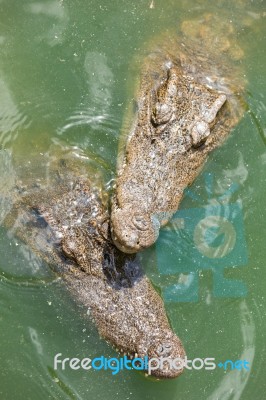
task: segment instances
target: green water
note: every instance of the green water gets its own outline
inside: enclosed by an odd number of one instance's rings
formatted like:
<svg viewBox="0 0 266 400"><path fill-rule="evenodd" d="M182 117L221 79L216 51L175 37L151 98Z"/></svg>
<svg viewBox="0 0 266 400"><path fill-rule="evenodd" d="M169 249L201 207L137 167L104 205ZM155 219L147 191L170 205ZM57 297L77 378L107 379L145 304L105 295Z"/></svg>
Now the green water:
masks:
<svg viewBox="0 0 266 400"><path fill-rule="evenodd" d="M113 376L110 371L53 371L53 356L60 352L66 357L94 358L98 355L115 356L116 352L99 337L93 323L84 318L85 311L73 302L56 276L21 243L13 239L3 226L0 232L0 363L0 400L71 399L142 399L197 400L266 399L266 386L264 364L266 356L265 334L266 326L265 202L266 128L265 97L266 93L265 62L266 19L262 1L177 1L172 0L110 1L53 0L36 2L24 0L0 0L0 148L12 154L13 166L7 161L2 166L1 184L8 186L14 173L27 163L32 178L44 154L53 149L53 154L62 151L79 154L82 158L99 166L103 173L106 184L114 177L118 138L134 78L129 72L132 62L143 50L143 43L159 33L176 28L181 21L201 14L209 10L221 16L225 13L233 24L245 17L249 22L236 33L245 54L242 62L248 81L246 96L248 111L226 143L211 156L203 172L190 189L200 197L202 205L208 202L204 178L211 170L215 178L213 192L221 195L232 182L238 184L238 189L231 197L231 202L242 201L244 230L248 260L244 266L227 268L224 272L226 278L240 281L246 285L247 294L215 297L212 271L206 270L200 273L198 299L192 302L167 302L166 308L173 327L182 340L189 358L214 357L218 360L245 359L250 362L250 371L225 371L218 369L211 371L186 371L178 380L158 382L149 380L137 372L125 371ZM155 261L157 252L155 246L142 255L144 267L158 289L163 291L168 281L172 284L175 277L160 274ZM191 198L186 196L180 208L187 209L195 206Z"/></svg>

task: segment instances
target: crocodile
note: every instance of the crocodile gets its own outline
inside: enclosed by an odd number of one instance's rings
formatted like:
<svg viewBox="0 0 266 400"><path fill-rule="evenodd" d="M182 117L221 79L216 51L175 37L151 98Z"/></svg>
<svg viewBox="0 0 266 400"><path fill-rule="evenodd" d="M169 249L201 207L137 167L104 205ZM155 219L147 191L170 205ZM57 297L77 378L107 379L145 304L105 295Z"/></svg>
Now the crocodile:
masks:
<svg viewBox="0 0 266 400"><path fill-rule="evenodd" d="M211 14L207 14L200 19L183 21L179 35L173 34L158 39L154 50L148 54L142 70L135 98L135 111L132 116L131 128L124 128L118 154L117 172L111 214L111 227L113 241L122 252L135 253L151 246L157 239L160 227L166 224L179 206L185 188L191 184L202 168L210 152L219 146L238 122L243 114L245 108L242 96L245 85L244 73L241 68L241 60L244 54L242 50L235 42L235 31L230 22Z"/></svg>
<svg viewBox="0 0 266 400"><path fill-rule="evenodd" d="M150 372L156 378L174 378L180 375L184 368L182 362L185 358L185 351L179 338L172 330L161 298L143 271L137 257L123 253L114 246L111 239L108 208L104 191L96 181L94 172L83 174L75 170L68 159L62 159L50 167L48 184L35 178L31 184L31 179L14 179L14 190L9 189L13 203L4 217L3 224L8 230L9 235L20 239L60 276L75 300L87 308L101 336L105 339L121 353L133 357L153 359L162 357L178 361L178 367L172 368L170 362L165 362ZM87 174L94 176L94 180L88 179ZM151 360L152 365L157 363Z"/></svg>

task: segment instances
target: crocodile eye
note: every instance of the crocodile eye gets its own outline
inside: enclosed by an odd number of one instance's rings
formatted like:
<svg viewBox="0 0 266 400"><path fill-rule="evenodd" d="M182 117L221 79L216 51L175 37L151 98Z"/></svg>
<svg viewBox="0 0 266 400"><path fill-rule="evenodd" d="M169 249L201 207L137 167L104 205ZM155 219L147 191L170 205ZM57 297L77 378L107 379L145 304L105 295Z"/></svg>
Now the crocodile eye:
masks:
<svg viewBox="0 0 266 400"><path fill-rule="evenodd" d="M208 123L204 121L198 121L193 127L191 132L192 144L193 147L196 148L200 146L205 142L207 138L210 134L210 129Z"/></svg>
<svg viewBox="0 0 266 400"><path fill-rule="evenodd" d="M160 345L159 345L157 349L157 354L160 355L170 355L172 348L172 347L171 343L164 343Z"/></svg>
<svg viewBox="0 0 266 400"><path fill-rule="evenodd" d="M172 108L168 105L163 103L157 102L155 105L154 109L153 107L152 118L152 122L157 125L164 124L168 122L171 118L172 114Z"/></svg>

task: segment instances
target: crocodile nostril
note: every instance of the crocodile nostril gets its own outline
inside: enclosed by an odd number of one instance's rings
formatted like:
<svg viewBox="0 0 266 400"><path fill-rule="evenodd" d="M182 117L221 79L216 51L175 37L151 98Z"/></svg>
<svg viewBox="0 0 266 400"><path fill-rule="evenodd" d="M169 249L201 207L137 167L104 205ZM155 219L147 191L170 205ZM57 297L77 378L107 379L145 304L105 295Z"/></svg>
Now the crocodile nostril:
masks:
<svg viewBox="0 0 266 400"><path fill-rule="evenodd" d="M136 215L138 216L134 216L132 221L135 227L140 230L143 231L147 230L149 227L149 221L146 220L148 219L141 215Z"/></svg>
<svg viewBox="0 0 266 400"><path fill-rule="evenodd" d="M164 349L163 346L159 346L157 349L157 351L159 354L163 353Z"/></svg>
<svg viewBox="0 0 266 400"><path fill-rule="evenodd" d="M158 346L157 351L158 355L167 355L169 356L171 354L172 346L170 343L164 343L166 344L162 344Z"/></svg>

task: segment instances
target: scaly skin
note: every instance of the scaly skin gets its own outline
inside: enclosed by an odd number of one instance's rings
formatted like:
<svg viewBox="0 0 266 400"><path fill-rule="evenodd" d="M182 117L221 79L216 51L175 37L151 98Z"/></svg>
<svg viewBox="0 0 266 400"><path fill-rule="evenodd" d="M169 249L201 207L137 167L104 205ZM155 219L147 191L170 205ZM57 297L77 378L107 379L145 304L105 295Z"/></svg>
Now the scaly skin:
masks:
<svg viewBox="0 0 266 400"><path fill-rule="evenodd" d="M212 37L204 35L210 18L207 14L206 20L194 26L198 34L187 38L185 34L194 25L187 22L182 25L184 35L174 39L162 39L156 50L151 53L145 61L136 98L137 109L127 142L119 158L116 184L111 213L111 225L113 241L120 250L129 253L134 253L152 245L158 237L160 226L164 225L178 208L185 188L191 184L200 171L210 152L219 146L239 120L243 112L240 95L243 91L244 82L243 73L232 61L229 40L218 40L214 32ZM227 32L230 39L233 34L232 30ZM212 30L207 32L213 32L216 23L212 24ZM242 53L238 49L238 57ZM225 42L229 44L227 49Z"/></svg>
<svg viewBox="0 0 266 400"><path fill-rule="evenodd" d="M156 357L184 358L185 354L182 344L169 325L162 300L142 271L138 260L134 257L123 254L112 244L109 226L109 216L104 210L98 190L93 189L88 179L65 173L65 177L48 184L49 188L41 189L37 187L30 189L25 188L20 193L11 210L5 219L5 226L9 228L9 232L25 241L36 253L50 264L62 277L74 298L88 308L101 336L123 353L133 356L143 357L147 355L149 358ZM170 369L166 362L162 369L155 370L151 373L158 378L174 378L180 375L183 370Z"/></svg>

